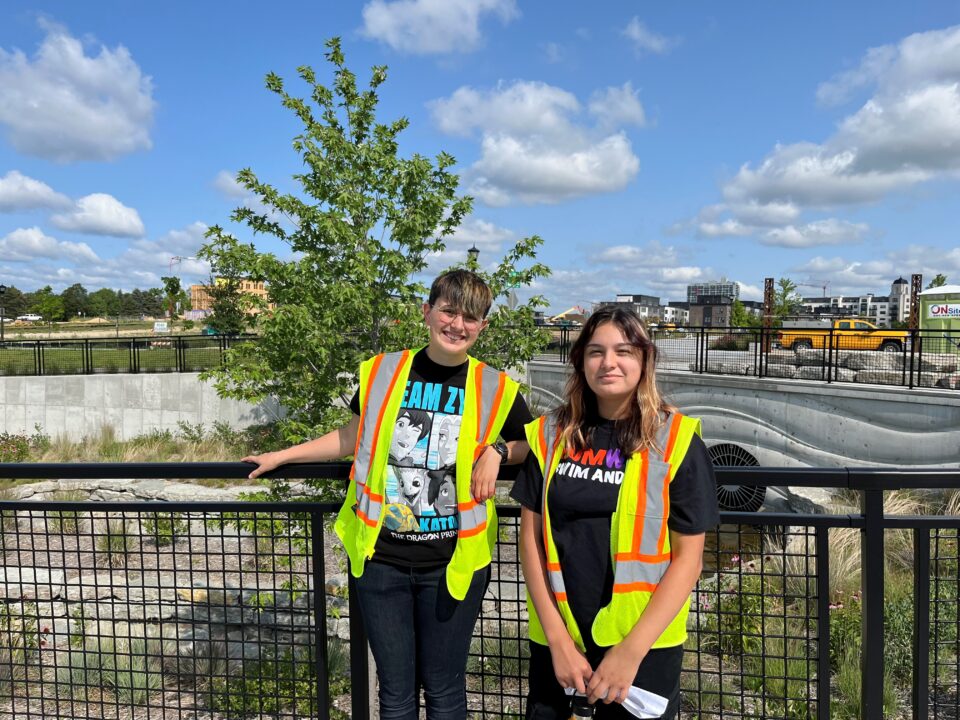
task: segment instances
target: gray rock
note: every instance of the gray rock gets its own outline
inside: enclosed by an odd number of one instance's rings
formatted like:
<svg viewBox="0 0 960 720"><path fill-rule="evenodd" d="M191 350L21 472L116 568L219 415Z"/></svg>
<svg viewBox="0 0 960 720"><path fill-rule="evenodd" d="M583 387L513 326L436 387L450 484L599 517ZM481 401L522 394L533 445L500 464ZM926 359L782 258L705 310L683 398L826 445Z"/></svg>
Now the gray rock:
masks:
<svg viewBox="0 0 960 720"><path fill-rule="evenodd" d="M63 597L64 591L65 573L60 570L32 567L5 566L0 568L0 600L46 600Z"/></svg>

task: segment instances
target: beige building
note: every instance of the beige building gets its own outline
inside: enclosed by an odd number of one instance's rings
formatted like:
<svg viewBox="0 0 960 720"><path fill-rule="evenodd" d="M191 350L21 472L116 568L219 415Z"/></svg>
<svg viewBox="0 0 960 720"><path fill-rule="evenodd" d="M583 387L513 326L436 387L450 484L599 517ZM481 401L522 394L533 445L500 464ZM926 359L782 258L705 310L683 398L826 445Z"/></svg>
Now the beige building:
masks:
<svg viewBox="0 0 960 720"><path fill-rule="evenodd" d="M206 285L195 284L190 286L190 290L191 304L194 311L211 311L212 301ZM240 280L239 292L267 300L269 296L263 281ZM220 277L215 280L219 284L226 281ZM250 309L250 313L257 313L256 309Z"/></svg>

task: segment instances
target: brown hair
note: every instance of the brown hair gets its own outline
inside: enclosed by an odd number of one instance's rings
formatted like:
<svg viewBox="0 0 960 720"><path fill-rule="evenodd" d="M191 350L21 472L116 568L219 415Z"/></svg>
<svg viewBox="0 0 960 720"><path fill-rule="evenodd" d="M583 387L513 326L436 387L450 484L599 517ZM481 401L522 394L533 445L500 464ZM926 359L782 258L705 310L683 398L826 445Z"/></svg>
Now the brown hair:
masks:
<svg viewBox="0 0 960 720"><path fill-rule="evenodd" d="M479 319L485 318L493 302L492 292L486 283L477 273L464 269L448 270L439 275L432 284L429 295L428 302L432 307L441 298L447 300L454 309Z"/></svg>
<svg viewBox="0 0 960 720"><path fill-rule="evenodd" d="M616 420L615 426L620 447L626 453L631 454L646 450L663 451L656 444L657 433L663 425L669 412L675 409L662 398L656 384L657 348L650 339L642 320L635 312L619 307L607 307L594 312L584 325L570 352L571 373L566 384L564 402L556 412L558 431L565 445L576 452L585 449L590 441L590 426L598 413L596 396L587 383L584 372L584 359L586 347L598 327L609 322L619 329L641 361L641 376L636 391L636 403L631 403L628 416Z"/></svg>

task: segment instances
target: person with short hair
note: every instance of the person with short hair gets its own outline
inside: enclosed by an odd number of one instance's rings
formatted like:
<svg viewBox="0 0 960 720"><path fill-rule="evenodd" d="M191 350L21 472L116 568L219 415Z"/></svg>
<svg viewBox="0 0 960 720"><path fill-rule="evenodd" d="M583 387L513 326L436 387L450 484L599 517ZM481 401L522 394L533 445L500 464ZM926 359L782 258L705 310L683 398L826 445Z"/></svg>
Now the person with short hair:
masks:
<svg viewBox="0 0 960 720"><path fill-rule="evenodd" d="M435 279L421 311L430 336L427 347L379 355L361 364L358 390L351 402L353 416L348 424L322 437L282 451L243 458L259 465L250 475L251 479L288 462L314 462L354 455L350 486L334 527L346 550L379 679L380 718L417 720L422 685L428 720L461 720L466 717L466 663L471 637L490 578L491 552L497 538L497 522L492 500L501 464L521 462L527 451L524 427L531 417L516 381L467 354L487 324L486 317L493 300L489 286L475 273L463 269L445 272ZM382 440L382 428L389 428L389 442ZM450 479L433 478L441 470Z"/></svg>
<svg viewBox="0 0 960 720"><path fill-rule="evenodd" d="M571 369L561 407L527 425L530 455L510 494L522 505L520 540L522 565L528 593L530 653L527 719L570 718L570 690L595 704L595 718L632 718L621 705L633 685L666 698L665 718L674 718L679 702L679 684L690 596L701 572L705 533L718 523L716 482L697 419L684 416L662 398L656 382L657 351L638 315L622 308L603 308L590 316L570 352Z"/></svg>

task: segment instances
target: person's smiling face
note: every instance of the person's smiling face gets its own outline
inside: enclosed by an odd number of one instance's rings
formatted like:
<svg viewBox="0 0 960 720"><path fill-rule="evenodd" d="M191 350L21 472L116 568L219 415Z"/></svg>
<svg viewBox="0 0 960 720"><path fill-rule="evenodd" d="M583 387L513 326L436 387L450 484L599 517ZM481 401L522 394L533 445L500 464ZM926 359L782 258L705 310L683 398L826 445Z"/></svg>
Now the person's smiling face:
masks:
<svg viewBox="0 0 960 720"><path fill-rule="evenodd" d="M443 364L459 364L466 360L466 355L487 323L484 319L475 317L456 308L442 296L432 305L428 303L423 306L424 319L430 334L428 354L434 361Z"/></svg>
<svg viewBox="0 0 960 720"><path fill-rule="evenodd" d="M642 351L629 342L620 329L614 323L605 323L598 326L586 345L583 364L583 370L586 382L596 396L601 406L620 403L634 396L642 376Z"/></svg>

